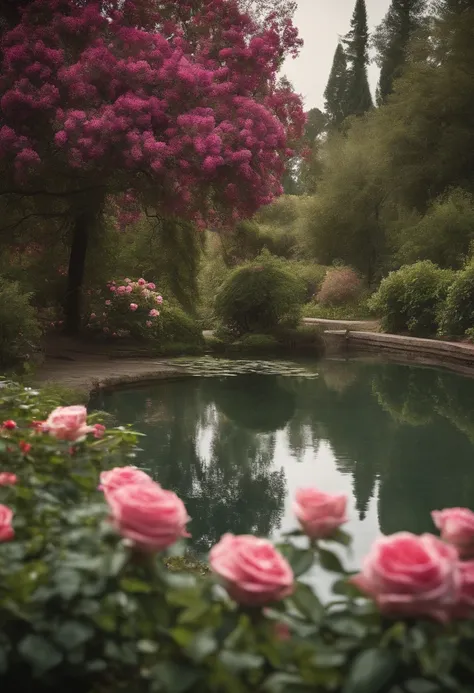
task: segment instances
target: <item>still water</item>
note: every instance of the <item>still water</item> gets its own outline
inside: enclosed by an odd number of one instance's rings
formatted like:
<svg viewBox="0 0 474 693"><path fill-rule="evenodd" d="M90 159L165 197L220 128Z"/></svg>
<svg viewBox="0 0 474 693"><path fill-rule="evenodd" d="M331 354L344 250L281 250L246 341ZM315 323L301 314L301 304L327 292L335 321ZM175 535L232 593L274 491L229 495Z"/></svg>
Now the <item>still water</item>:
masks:
<svg viewBox="0 0 474 693"><path fill-rule="evenodd" d="M346 527L354 536L353 564L358 564L376 536L402 530L416 532L433 531L430 510L460 505L474 508L474 381L448 372L418 367L364 362L326 360L308 366L318 376L314 379L285 375L246 375L162 381L149 386L101 394L93 404L114 414L120 423L130 423L147 437L143 439L139 462L163 487L175 490L185 502L191 519L192 546L199 553L207 551L224 532L256 534L273 538L296 527L291 506L296 488L312 485L328 492L348 493L350 521Z"/></svg>

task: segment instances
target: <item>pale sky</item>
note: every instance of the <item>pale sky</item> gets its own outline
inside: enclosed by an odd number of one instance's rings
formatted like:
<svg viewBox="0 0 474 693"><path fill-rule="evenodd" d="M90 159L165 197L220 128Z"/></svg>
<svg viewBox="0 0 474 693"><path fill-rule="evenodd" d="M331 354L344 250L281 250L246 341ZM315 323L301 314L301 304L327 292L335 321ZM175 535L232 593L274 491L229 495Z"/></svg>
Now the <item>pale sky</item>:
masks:
<svg viewBox="0 0 474 693"><path fill-rule="evenodd" d="M315 107L323 108L323 94L329 75L339 35L347 33L350 27L350 21L356 0L298 0L298 8L294 21L304 42L298 58L287 60L283 71L293 84L296 91L304 96L306 110ZM388 9L391 0L366 0L370 31L381 21ZM372 90L374 93L378 77L378 68L372 63L369 68L369 76Z"/></svg>

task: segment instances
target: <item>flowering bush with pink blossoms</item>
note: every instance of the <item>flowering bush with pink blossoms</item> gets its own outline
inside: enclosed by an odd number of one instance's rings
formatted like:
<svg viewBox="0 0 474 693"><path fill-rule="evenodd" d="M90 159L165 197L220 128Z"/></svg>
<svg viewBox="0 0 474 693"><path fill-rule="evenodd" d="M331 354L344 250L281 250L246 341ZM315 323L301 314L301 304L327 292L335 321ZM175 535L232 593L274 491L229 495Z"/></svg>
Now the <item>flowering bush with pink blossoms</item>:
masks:
<svg viewBox="0 0 474 693"><path fill-rule="evenodd" d="M91 332L99 333L107 337L116 338L131 337L135 339L144 339L156 337L158 330L158 323L163 299L154 282L150 282L143 278L132 279L128 278L108 282L105 290L98 290L91 301L87 327Z"/></svg>
<svg viewBox="0 0 474 693"><path fill-rule="evenodd" d="M132 431L107 429L79 406L55 407L48 414L40 393L10 384L0 389L0 682L3 690L88 693L125 690L140 693L375 693L471 691L474 667L474 512L460 507L433 512L433 520L441 535L402 532L376 540L357 573L345 568L343 553L352 541L342 529L347 519L347 498L314 489L300 489L294 499L295 529L278 544L252 535L224 535L209 553L210 572L169 571L166 561L184 551L183 541L194 529L182 499L132 464L137 437ZM324 603L318 596L318 579L312 569L328 571L334 578L332 598Z"/></svg>

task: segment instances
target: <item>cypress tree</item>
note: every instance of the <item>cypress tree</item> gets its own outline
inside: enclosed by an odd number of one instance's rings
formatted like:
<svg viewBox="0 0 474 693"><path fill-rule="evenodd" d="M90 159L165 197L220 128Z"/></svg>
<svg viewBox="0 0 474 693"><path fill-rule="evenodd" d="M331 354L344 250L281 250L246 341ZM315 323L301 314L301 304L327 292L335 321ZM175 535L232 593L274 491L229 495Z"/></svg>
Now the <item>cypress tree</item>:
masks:
<svg viewBox="0 0 474 693"><path fill-rule="evenodd" d="M387 98L393 91L393 83L402 73L406 60L409 43L413 33L421 27L423 19L423 14L426 7L426 0L392 0L390 7L384 19L375 32L373 42L377 52L376 62L380 68L380 75L377 93L377 101L378 105L385 103Z"/></svg>
<svg viewBox="0 0 474 693"><path fill-rule="evenodd" d="M349 68L348 73L347 108L348 115L362 115L373 107L373 102L369 87L367 71L368 59L368 47L369 35L365 0L357 0L351 21L351 29L344 39Z"/></svg>
<svg viewBox="0 0 474 693"><path fill-rule="evenodd" d="M326 88L324 93L325 103L325 110L327 115L328 123L332 126L339 127L348 114L347 106L348 75L346 54L341 43L339 42L335 52L332 67Z"/></svg>

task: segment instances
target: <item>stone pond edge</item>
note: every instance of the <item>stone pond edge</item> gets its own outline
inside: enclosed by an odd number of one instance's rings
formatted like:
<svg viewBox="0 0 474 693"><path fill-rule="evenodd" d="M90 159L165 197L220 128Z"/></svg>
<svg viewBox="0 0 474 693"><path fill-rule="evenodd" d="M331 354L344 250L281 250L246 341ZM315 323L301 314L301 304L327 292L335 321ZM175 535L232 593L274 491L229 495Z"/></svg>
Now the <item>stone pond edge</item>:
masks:
<svg viewBox="0 0 474 693"><path fill-rule="evenodd" d="M343 354L351 357L366 354L378 356L387 360L416 365L422 365L439 368L445 368L474 378L474 345L431 339L405 336L383 333L362 331L333 329L324 331L323 335L326 355Z"/></svg>

